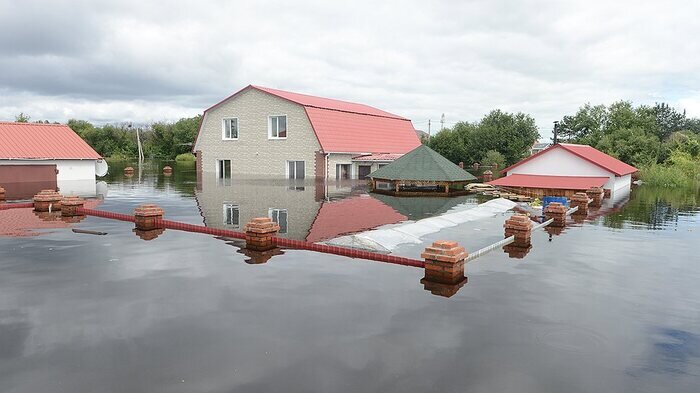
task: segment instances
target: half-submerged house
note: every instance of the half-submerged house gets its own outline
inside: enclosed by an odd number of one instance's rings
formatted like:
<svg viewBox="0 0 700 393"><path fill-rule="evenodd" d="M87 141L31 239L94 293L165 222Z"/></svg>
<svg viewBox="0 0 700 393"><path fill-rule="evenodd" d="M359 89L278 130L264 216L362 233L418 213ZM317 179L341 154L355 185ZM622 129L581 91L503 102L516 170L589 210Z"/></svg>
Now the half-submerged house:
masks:
<svg viewBox="0 0 700 393"><path fill-rule="evenodd" d="M102 157L68 126L59 124L0 122L0 185L6 189L7 199L28 199L42 189L59 189L63 194L96 195L95 171L99 171L98 175L104 175L107 167Z"/></svg>
<svg viewBox="0 0 700 393"><path fill-rule="evenodd" d="M453 163L427 146L422 144L390 164L378 169L370 174L372 191L397 196L420 196L427 195L434 196L438 195L449 196L466 194L464 185L476 179L473 175Z"/></svg>
<svg viewBox="0 0 700 393"><path fill-rule="evenodd" d="M368 174L420 145L420 141L410 120L406 118L366 105L250 85L204 111L193 150L197 157L198 170L205 172L215 172L219 178L227 178L234 174L250 174L301 179L314 177L332 179L365 178Z"/></svg>
<svg viewBox="0 0 700 393"><path fill-rule="evenodd" d="M558 143L507 168L502 171L505 176L487 183L511 191L530 196L564 196L569 197L577 192L584 191L592 187L602 187L608 196L629 191L631 186L631 176L637 169L588 145Z"/></svg>

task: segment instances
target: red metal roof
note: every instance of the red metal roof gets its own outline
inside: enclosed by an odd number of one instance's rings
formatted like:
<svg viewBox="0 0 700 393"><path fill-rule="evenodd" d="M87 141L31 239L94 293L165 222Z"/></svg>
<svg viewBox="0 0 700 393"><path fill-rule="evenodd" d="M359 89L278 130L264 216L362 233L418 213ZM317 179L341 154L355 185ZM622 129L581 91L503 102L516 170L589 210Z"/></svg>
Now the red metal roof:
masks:
<svg viewBox="0 0 700 393"><path fill-rule="evenodd" d="M358 161L393 161L403 156L403 154L385 153L374 154L364 155L353 157L353 160Z"/></svg>
<svg viewBox="0 0 700 393"><path fill-rule="evenodd" d="M297 103L306 107L311 107L362 114L387 117L403 120L408 120L408 119L367 105L339 100L313 96L309 95L291 92L259 86L251 85L251 87L288 100Z"/></svg>
<svg viewBox="0 0 700 393"><path fill-rule="evenodd" d="M494 186L515 187L575 190L586 190L591 187L601 187L610 179L607 177L594 177L572 176L556 176L538 175L514 174L512 175L500 178L487 183Z"/></svg>
<svg viewBox="0 0 700 393"><path fill-rule="evenodd" d="M324 202L319 210L306 238L310 242L316 242L331 239L342 235L360 232L382 225L395 223L407 220L407 217L397 212L391 207L368 195L363 195L330 202Z"/></svg>
<svg viewBox="0 0 700 393"><path fill-rule="evenodd" d="M559 143L528 157L513 165L501 171L501 173L505 173L520 165L557 148L561 148L594 164L613 173L618 176L623 176L637 171L637 168L627 164L588 145L569 144Z"/></svg>
<svg viewBox="0 0 700 393"><path fill-rule="evenodd" d="M367 105L313 96L257 86L250 85L207 109L205 113L231 98L248 89L255 89L304 106L308 117L323 151L328 153L332 152L353 153L405 153L412 150L421 143L410 120L402 117Z"/></svg>
<svg viewBox="0 0 700 393"><path fill-rule="evenodd" d="M0 159L101 159L100 155L69 127L65 125L55 124L0 122Z"/></svg>
<svg viewBox="0 0 700 393"><path fill-rule="evenodd" d="M324 152L375 153L407 153L421 144L419 139L410 121L404 120L323 109L311 107L306 107L306 112L318 138L320 144Z"/></svg>

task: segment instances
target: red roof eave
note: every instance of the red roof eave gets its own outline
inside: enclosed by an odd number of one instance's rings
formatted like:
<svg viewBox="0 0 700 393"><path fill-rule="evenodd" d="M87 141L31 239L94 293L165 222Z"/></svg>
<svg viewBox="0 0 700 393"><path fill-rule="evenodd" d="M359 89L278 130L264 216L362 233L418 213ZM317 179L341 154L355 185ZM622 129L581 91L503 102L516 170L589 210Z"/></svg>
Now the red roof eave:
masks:
<svg viewBox="0 0 700 393"><path fill-rule="evenodd" d="M534 188L549 189L582 190L586 190L591 187L601 187L610 179L606 177L566 176L533 175L521 174L514 174L512 175L500 178L487 183L496 186Z"/></svg>

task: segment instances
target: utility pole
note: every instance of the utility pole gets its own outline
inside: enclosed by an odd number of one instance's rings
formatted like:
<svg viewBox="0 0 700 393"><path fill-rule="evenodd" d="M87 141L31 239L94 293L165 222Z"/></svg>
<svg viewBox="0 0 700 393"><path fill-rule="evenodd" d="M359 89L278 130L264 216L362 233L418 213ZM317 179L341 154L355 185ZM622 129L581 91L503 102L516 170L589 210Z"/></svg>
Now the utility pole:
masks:
<svg viewBox="0 0 700 393"><path fill-rule="evenodd" d="M445 114L443 113L441 116L441 132L444 128L445 118Z"/></svg>
<svg viewBox="0 0 700 393"><path fill-rule="evenodd" d="M429 118L428 123L428 141L430 141L431 135L431 121Z"/></svg>

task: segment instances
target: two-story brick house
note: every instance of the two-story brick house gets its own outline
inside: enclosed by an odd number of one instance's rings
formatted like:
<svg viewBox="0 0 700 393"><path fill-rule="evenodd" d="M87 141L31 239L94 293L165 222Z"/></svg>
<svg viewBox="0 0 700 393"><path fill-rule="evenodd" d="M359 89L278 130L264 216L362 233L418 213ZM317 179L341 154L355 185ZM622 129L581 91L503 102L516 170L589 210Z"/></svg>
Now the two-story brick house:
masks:
<svg viewBox="0 0 700 393"><path fill-rule="evenodd" d="M233 174L244 174L296 178L325 178L330 179L363 178L372 171L420 145L420 141L410 120L366 105L249 85L204 111L193 150L197 157L198 170L205 172L216 172L218 177L229 177Z"/></svg>

